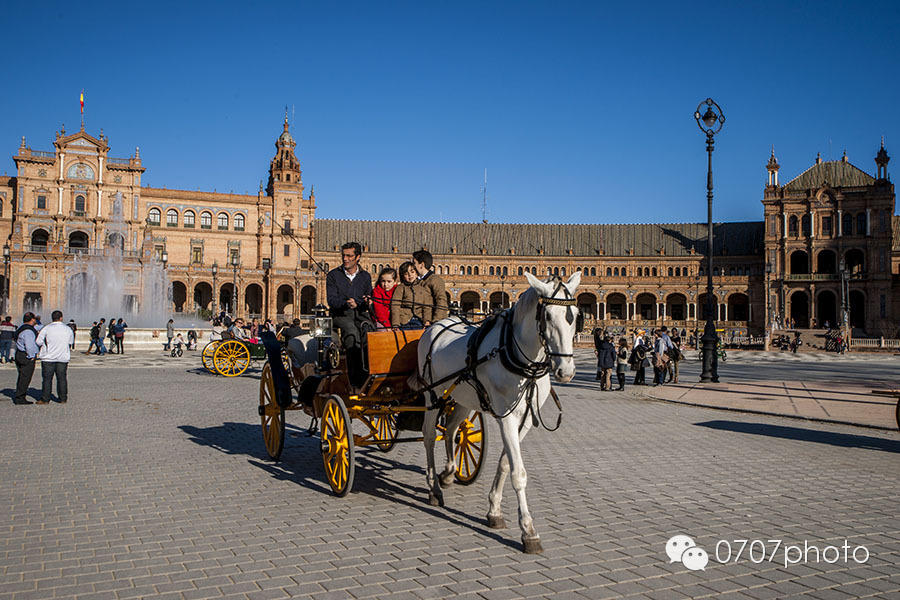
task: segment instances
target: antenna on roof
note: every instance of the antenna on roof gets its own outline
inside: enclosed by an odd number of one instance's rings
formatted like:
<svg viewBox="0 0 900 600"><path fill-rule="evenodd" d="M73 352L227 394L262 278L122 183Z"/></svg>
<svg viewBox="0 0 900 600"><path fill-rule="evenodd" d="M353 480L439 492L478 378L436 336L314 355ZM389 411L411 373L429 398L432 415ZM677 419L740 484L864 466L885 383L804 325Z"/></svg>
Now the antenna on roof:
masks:
<svg viewBox="0 0 900 600"><path fill-rule="evenodd" d="M482 188L482 204L481 208L482 214L482 223L488 223L487 216L487 171L485 167L484 172L484 178Z"/></svg>

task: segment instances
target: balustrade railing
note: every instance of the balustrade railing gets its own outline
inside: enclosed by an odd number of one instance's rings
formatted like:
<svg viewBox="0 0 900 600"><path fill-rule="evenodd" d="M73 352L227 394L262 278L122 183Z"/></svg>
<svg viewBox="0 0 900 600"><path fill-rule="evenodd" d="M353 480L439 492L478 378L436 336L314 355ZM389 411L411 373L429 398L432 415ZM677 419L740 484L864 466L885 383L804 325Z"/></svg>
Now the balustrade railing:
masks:
<svg viewBox="0 0 900 600"><path fill-rule="evenodd" d="M130 158L121 158L107 157L107 164L120 165L129 165L131 160Z"/></svg>

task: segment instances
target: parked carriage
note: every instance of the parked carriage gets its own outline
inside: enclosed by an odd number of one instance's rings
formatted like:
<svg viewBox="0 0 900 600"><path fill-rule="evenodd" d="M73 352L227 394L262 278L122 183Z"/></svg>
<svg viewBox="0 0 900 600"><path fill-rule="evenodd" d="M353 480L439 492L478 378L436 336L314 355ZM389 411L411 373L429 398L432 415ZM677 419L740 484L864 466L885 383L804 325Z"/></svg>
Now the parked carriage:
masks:
<svg viewBox="0 0 900 600"><path fill-rule="evenodd" d="M266 333L263 339L269 359L263 367L260 383L258 412L261 420L263 439L268 455L278 461L283 451L285 432L285 416L288 411L302 411L319 422L322 455L326 480L336 496L345 496L352 488L355 470L354 455L356 447L373 446L382 451L390 451L397 442L422 442L422 436L400 437L400 431L421 431L426 405L421 395L410 388L408 380L416 371L418 341L424 330L391 330L368 333L366 354L369 377L358 391L351 386L345 358L331 341L331 318L320 316L315 319L314 334L308 341L314 360L300 366L279 360L280 344L272 335ZM487 443L485 424L481 411L470 411L455 434L454 459L456 465L455 480L462 484L473 484L481 471ZM444 419L462 408L449 401L444 408ZM362 433L354 432L354 421L363 424Z"/></svg>
<svg viewBox="0 0 900 600"><path fill-rule="evenodd" d="M201 361L205 369L211 373L231 377L241 376L254 362L267 360L267 352L263 343L255 343L245 340L227 339L225 340L213 340L206 344L201 353ZM282 350L282 361L289 365L286 351Z"/></svg>

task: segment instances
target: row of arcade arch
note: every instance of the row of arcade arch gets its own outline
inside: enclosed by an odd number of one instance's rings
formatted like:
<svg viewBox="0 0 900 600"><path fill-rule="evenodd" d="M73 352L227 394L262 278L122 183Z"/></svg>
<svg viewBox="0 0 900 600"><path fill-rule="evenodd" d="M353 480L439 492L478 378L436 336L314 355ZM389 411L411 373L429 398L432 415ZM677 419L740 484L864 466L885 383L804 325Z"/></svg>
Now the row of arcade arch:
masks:
<svg viewBox="0 0 900 600"><path fill-rule="evenodd" d="M206 281L194 283L189 303L188 287L184 282L176 280L172 284L172 300L175 312L193 312L199 310L211 311L215 309L233 314L235 307L235 287L233 282L226 282L219 285L217 302L213 303L214 297L213 285ZM299 294L299 311L295 311L295 287L288 284L281 284L274 289L275 311L277 315L290 315L311 314L317 302L316 287L307 284L301 288ZM238 285L239 310L241 314L258 315L265 315L265 299L264 286L259 283L250 283L241 290Z"/></svg>
<svg viewBox="0 0 900 600"><path fill-rule="evenodd" d="M798 250L791 252L789 260L789 274L809 274L813 272L820 274L839 274L839 265L836 253L832 250L826 249L818 252L814 265L816 270L812 272L813 263L806 251ZM845 252L844 256L845 268L852 274L865 272L865 253L860 249L850 249Z"/></svg>
<svg viewBox="0 0 900 600"><path fill-rule="evenodd" d="M89 249L90 245L90 238L88 234L82 231L74 231L69 234L67 247L71 250ZM46 248L50 241L50 234L46 229L38 228L31 233L30 241L31 247L42 248ZM107 247L123 250L125 238L122 234L115 232L107 235Z"/></svg>
<svg viewBox="0 0 900 600"><path fill-rule="evenodd" d="M787 300L788 304L787 313L793 321L796 328L809 328L812 324L810 319L815 318L817 327L823 327L826 323L837 326L840 322L840 303L836 292L832 290L821 290L815 296L815 315L811 314L810 294L802 289L789 293ZM853 327L864 328L866 315L866 300L865 293L860 290L849 290L848 311L849 325Z"/></svg>

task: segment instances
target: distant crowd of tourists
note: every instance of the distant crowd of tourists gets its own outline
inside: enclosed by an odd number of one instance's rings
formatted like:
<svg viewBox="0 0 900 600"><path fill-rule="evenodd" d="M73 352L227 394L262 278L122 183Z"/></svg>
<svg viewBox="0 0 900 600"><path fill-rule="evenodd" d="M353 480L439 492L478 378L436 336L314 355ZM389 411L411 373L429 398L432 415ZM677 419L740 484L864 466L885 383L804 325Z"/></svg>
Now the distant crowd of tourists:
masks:
<svg viewBox="0 0 900 600"><path fill-rule="evenodd" d="M613 391L611 374L615 371L618 386L615 390L624 390L628 370L634 372L633 385L648 385L646 381L646 369L653 368L653 385L663 385L670 382L678 383L678 366L683 357L681 337L676 329L670 333L665 325L649 333L642 329L634 329L634 343L630 346L627 337L620 337L615 344L613 334L597 327L593 332L595 351L598 360L596 380L600 382L602 391Z"/></svg>

